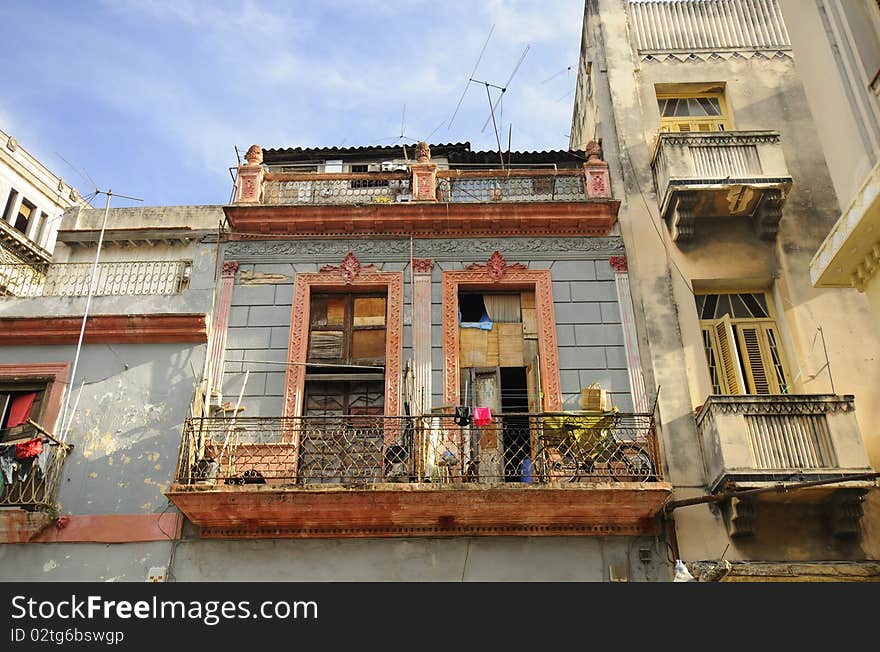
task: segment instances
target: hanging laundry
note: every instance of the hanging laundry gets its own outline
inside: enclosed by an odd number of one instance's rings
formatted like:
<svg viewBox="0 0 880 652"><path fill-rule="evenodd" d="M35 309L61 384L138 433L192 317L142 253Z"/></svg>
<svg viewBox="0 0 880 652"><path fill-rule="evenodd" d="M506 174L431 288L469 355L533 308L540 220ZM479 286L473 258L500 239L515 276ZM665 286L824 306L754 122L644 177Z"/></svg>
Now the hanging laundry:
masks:
<svg viewBox="0 0 880 652"><path fill-rule="evenodd" d="M468 406L455 406L454 421L458 426L466 426L470 425L471 419L471 408Z"/></svg>
<svg viewBox="0 0 880 652"><path fill-rule="evenodd" d="M35 458L29 458L15 461L16 468L15 477L16 480L23 483L26 481L32 470Z"/></svg>
<svg viewBox="0 0 880 652"><path fill-rule="evenodd" d="M43 449L43 441L41 437L38 437L15 445L15 459L20 460L30 459L35 457L41 453Z"/></svg>
<svg viewBox="0 0 880 652"><path fill-rule="evenodd" d="M43 445L41 452L37 455L36 462L37 467L41 473L41 477L45 478L48 461L51 448L49 445Z"/></svg>
<svg viewBox="0 0 880 652"><path fill-rule="evenodd" d="M15 469L14 452L15 454L14 446L5 446L0 449L0 480L2 480L2 484L11 485L14 481L14 473Z"/></svg>
<svg viewBox="0 0 880 652"><path fill-rule="evenodd" d="M473 410L473 421L475 425L480 426L489 425L492 421L491 409L487 407L475 407Z"/></svg>
<svg viewBox="0 0 880 652"><path fill-rule="evenodd" d="M30 416L30 412L36 396L34 391L29 393L20 395L14 398L10 406L9 415L6 426L8 428L12 428L24 424Z"/></svg>

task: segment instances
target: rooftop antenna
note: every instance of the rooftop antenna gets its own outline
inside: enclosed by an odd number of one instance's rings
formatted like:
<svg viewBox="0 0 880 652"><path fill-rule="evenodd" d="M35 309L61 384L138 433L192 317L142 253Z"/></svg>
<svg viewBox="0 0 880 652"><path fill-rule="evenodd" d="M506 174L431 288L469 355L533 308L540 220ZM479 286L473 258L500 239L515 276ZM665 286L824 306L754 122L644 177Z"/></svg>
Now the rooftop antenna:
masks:
<svg viewBox="0 0 880 652"><path fill-rule="evenodd" d="M234 145L237 161L238 166L242 166L242 160L240 154L240 152L236 145Z"/></svg>
<svg viewBox="0 0 880 652"><path fill-rule="evenodd" d="M91 187L95 188L95 191L83 197L87 203L91 206L90 200L96 196L97 192L97 184L93 181L84 168L82 170L74 166L58 152L54 153L84 181L91 185Z"/></svg>
<svg viewBox="0 0 880 652"><path fill-rule="evenodd" d="M486 39L475 64L471 74L470 74L458 103L452 115L449 120L448 129L450 129L460 107L471 82L471 78L475 75L480 62L482 58L495 27L495 25L493 24Z"/></svg>
<svg viewBox="0 0 880 652"><path fill-rule="evenodd" d="M566 72L572 71L573 67L571 65L555 73L549 77L539 83L544 84L558 77Z"/></svg>
<svg viewBox="0 0 880 652"><path fill-rule="evenodd" d="M481 130L481 133L483 133L491 119L494 119L494 111L498 104L500 104L503 100L504 95L509 85L525 58L531 46L527 45L505 84L501 87L495 86L495 88L499 88L501 92L494 106L490 101L490 119L488 117Z"/></svg>
<svg viewBox="0 0 880 652"><path fill-rule="evenodd" d="M111 188L105 191L96 188L94 195L103 194L107 196L95 257L89 282L89 287L75 355L69 379L65 393L65 398L60 420L63 431L59 433L59 441L65 442L71 424L66 423L72 389L76 375L78 363L81 352L83 340L92 298L96 290L97 272L111 201L114 194ZM135 201L142 202L142 199L117 193L115 196Z"/></svg>
<svg viewBox="0 0 880 652"><path fill-rule="evenodd" d="M502 169L504 169L504 161L497 124L495 118L491 95L489 89L491 87L501 90L503 95L504 88L500 87L485 81L469 78L469 81L484 84L486 91L490 109L490 119L493 125L500 160Z"/></svg>

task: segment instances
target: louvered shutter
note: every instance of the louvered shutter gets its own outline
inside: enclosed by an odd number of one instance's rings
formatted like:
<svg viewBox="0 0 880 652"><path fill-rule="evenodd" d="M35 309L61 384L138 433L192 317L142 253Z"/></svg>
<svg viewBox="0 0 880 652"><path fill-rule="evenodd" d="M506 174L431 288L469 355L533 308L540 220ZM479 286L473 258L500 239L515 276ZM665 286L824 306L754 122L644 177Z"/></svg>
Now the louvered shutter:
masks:
<svg viewBox="0 0 880 652"><path fill-rule="evenodd" d="M726 390L728 394L745 394L745 384L739 363L739 358L737 350L737 344L729 317L725 316L712 324L718 348L718 361L721 366Z"/></svg>

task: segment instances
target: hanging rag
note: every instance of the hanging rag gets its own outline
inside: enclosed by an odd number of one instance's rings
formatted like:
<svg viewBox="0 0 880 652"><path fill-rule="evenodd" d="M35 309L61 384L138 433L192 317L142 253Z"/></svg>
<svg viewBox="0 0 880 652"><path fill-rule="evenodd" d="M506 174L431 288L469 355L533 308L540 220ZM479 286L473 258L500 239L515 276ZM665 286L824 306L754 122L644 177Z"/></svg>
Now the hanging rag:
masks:
<svg viewBox="0 0 880 652"><path fill-rule="evenodd" d="M49 455L51 449L49 445L44 445L39 453L36 458L36 463L37 467L40 471L41 477L45 478Z"/></svg>
<svg viewBox="0 0 880 652"><path fill-rule="evenodd" d="M0 448L0 481L5 485L9 485L13 484L14 480L15 461L14 460L14 446L7 446Z"/></svg>
<svg viewBox="0 0 880 652"><path fill-rule="evenodd" d="M21 460L30 459L35 457L41 453L43 449L43 442L41 437L38 437L15 445L15 460Z"/></svg>
<svg viewBox="0 0 880 652"><path fill-rule="evenodd" d="M455 406L454 421L458 426L466 426L470 425L471 419L471 408L468 406Z"/></svg>
<svg viewBox="0 0 880 652"><path fill-rule="evenodd" d="M16 480L22 483L26 481L32 470L35 458L29 458L15 461L16 468L16 472L15 476Z"/></svg>
<svg viewBox="0 0 880 652"><path fill-rule="evenodd" d="M475 407L473 410L473 421L476 426L480 426L489 425L492 421L491 409L487 407Z"/></svg>
<svg viewBox="0 0 880 652"><path fill-rule="evenodd" d="M7 428L11 428L22 425L28 420L36 395L35 391L29 393L20 395L14 398L10 406L9 415L6 426Z"/></svg>

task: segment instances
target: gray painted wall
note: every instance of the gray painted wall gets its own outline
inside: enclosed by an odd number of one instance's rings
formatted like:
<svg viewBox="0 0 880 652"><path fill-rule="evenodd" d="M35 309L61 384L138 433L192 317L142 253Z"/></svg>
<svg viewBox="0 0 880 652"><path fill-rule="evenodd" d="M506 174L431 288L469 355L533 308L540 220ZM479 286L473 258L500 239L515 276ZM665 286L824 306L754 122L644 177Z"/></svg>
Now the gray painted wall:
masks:
<svg viewBox="0 0 880 652"><path fill-rule="evenodd" d="M275 540L247 540L213 541L185 538L176 548L172 577L178 581L577 581L608 582L610 565L620 566L631 581L669 581L670 573L663 546L651 537L470 537L462 538ZM172 549L170 541L141 544L20 544L0 545L0 581L145 581L151 566L166 566ZM639 561L640 550L648 550L649 562Z"/></svg>
<svg viewBox="0 0 880 652"><path fill-rule="evenodd" d="M432 257L435 261L432 282L432 377L433 406L442 406L442 271L459 270L471 262L484 262L496 247L509 263L520 262L532 269L550 269L552 278L559 350L561 384L565 409L579 409L580 389L595 382L610 390L615 404L623 411L633 410L616 288L608 257L623 252L618 238L533 238L526 241L507 237L495 241L455 239L413 241L414 258ZM291 319L294 274L316 272L323 264L337 265L350 249L364 264L371 263L383 271L404 271L404 362L411 357L411 318L409 264L409 239L372 241L305 241L281 243L248 243L228 245L224 258L240 262L233 294L227 339L223 399L234 403L240 393L245 371L250 371L242 402L246 416L277 416L281 415L285 367L279 363L286 361ZM279 275L272 284L242 285L242 275ZM248 363L241 360L257 360L263 363Z"/></svg>
<svg viewBox="0 0 880 652"><path fill-rule="evenodd" d="M166 509L168 503L163 493L169 485L176 466L183 422L188 412L195 384L194 373L201 375L207 345L175 344L95 344L83 346L70 405L72 409L81 383L86 382L66 441L74 446L65 463L58 497L62 514L118 514L157 513ZM10 347L0 349L0 363L72 362L76 346Z"/></svg>

